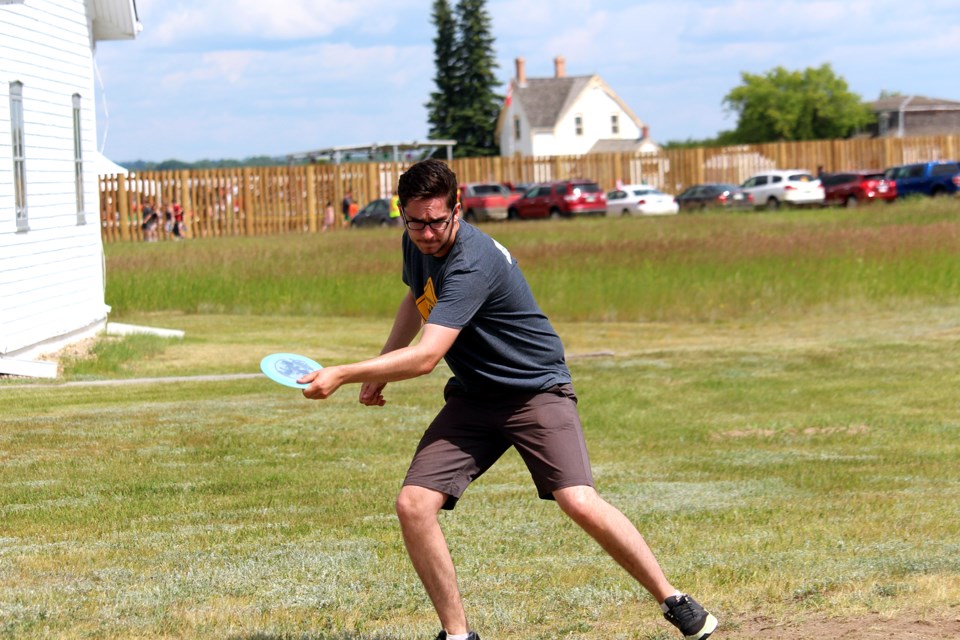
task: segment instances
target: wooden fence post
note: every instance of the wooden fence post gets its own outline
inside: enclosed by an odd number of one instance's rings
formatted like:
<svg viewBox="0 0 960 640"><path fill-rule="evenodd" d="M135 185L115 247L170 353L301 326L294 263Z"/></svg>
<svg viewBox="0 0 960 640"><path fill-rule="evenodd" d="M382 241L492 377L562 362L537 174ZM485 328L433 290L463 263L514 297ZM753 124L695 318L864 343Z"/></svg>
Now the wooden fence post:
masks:
<svg viewBox="0 0 960 640"><path fill-rule="evenodd" d="M316 233L318 230L318 218L316 190L316 174L314 165L306 165L306 172L307 205L308 213L308 226L310 233Z"/></svg>
<svg viewBox="0 0 960 640"><path fill-rule="evenodd" d="M128 242L131 238L131 231L130 206L126 182L126 176L121 174L117 176L118 184L117 196L121 239Z"/></svg>
<svg viewBox="0 0 960 640"><path fill-rule="evenodd" d="M245 234L249 237L253 237L255 228L254 223L254 208L252 179L252 171L250 167L243 167L241 176L242 186L241 190L243 199L242 206L240 209L244 218L244 228Z"/></svg>

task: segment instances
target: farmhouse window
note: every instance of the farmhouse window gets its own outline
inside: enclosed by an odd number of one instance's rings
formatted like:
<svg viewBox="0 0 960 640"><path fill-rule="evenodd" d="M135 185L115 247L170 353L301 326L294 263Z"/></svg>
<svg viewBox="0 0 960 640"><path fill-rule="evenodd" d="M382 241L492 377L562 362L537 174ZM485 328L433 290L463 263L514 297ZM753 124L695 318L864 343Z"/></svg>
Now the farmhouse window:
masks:
<svg viewBox="0 0 960 640"><path fill-rule="evenodd" d="M611 117L611 133L615 135L619 134L619 120L617 114L613 114Z"/></svg>
<svg viewBox="0 0 960 640"><path fill-rule="evenodd" d="M580 115L575 115L575 133L578 137L583 135L583 117Z"/></svg>
<svg viewBox="0 0 960 640"><path fill-rule="evenodd" d="M75 189L77 213L77 225L85 225L84 199L82 145L81 142L82 138L81 133L81 98L80 94L74 94L72 98L72 103L74 155L74 167Z"/></svg>
<svg viewBox="0 0 960 640"><path fill-rule="evenodd" d="M521 121L519 117L514 117L514 135L516 140L521 140Z"/></svg>
<svg viewBox="0 0 960 640"><path fill-rule="evenodd" d="M23 84L18 81L10 82L9 90L12 143L13 177L15 198L15 214L17 231L25 231L29 230L27 210L25 166L23 92Z"/></svg>

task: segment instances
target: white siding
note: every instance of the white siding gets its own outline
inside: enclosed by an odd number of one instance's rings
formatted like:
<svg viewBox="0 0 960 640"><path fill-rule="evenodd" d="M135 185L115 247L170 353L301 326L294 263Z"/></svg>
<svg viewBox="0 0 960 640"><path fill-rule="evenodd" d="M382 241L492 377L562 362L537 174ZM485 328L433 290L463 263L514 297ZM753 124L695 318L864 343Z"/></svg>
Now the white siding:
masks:
<svg viewBox="0 0 960 640"><path fill-rule="evenodd" d="M530 124L526 114L517 100L513 100L510 106L506 108L499 139L500 151L500 156L512 156L518 153L523 156L533 155L533 143ZM515 118L520 118L521 135L519 141L515 135Z"/></svg>
<svg viewBox="0 0 960 640"><path fill-rule="evenodd" d="M85 0L30 0L24 4L0 5L0 356L82 328L106 318L103 292L103 265L96 169L93 160L84 163L84 206L87 224L78 225L73 162L73 94L81 95L81 144L85 159L96 148L95 105L90 28ZM9 103L9 85L13 81L23 82L24 130L27 202L29 231L17 233L14 216Z"/></svg>
<svg viewBox="0 0 960 640"><path fill-rule="evenodd" d="M566 155L585 155L599 139L622 139L635 140L640 137L641 131L634 121L610 95L599 86L594 86L581 95L578 101L559 119L555 132L555 148L564 150L559 154ZM614 135L611 131L611 116L614 114L618 115L619 133ZM576 136L575 117L579 115L583 120L583 135Z"/></svg>

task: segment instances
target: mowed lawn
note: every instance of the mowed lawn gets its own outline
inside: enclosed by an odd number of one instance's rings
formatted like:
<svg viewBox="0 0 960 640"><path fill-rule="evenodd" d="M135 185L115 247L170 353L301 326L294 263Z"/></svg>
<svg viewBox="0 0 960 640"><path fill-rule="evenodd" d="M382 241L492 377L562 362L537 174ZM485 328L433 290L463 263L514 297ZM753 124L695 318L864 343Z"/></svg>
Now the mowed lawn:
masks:
<svg viewBox="0 0 960 640"><path fill-rule="evenodd" d="M956 202L942 200L868 209L502 224L483 227L515 253L566 345L599 491L637 523L673 581L715 610L723 625L716 638L778 637L778 630L833 619L922 620L935 637L956 636L960 593L960 290L960 224ZM269 238L107 246L108 299L116 321L186 330L183 341L146 338L100 341L91 360L68 361L62 382L0 381L0 638L432 638L440 628L403 549L392 503L418 437L439 407L447 370L388 386L385 408L362 407L352 386L325 402L312 402L261 377L164 381L178 376L255 373L262 355L295 350L329 365L378 353L402 294L396 230ZM484 638L675 638L653 602L550 502L539 501L519 457L511 452L469 490L454 512L441 514L472 622Z"/></svg>

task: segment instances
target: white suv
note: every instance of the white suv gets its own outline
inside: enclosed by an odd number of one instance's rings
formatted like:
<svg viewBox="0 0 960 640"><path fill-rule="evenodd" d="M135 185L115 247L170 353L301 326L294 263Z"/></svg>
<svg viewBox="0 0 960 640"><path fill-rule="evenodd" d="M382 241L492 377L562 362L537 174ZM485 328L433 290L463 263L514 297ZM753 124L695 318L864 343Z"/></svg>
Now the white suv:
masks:
<svg viewBox="0 0 960 640"><path fill-rule="evenodd" d="M825 196L824 190L819 179L804 170L776 170L757 174L749 178L741 187L744 193L752 195L755 206L770 209L777 209L783 203L794 205L823 205Z"/></svg>

